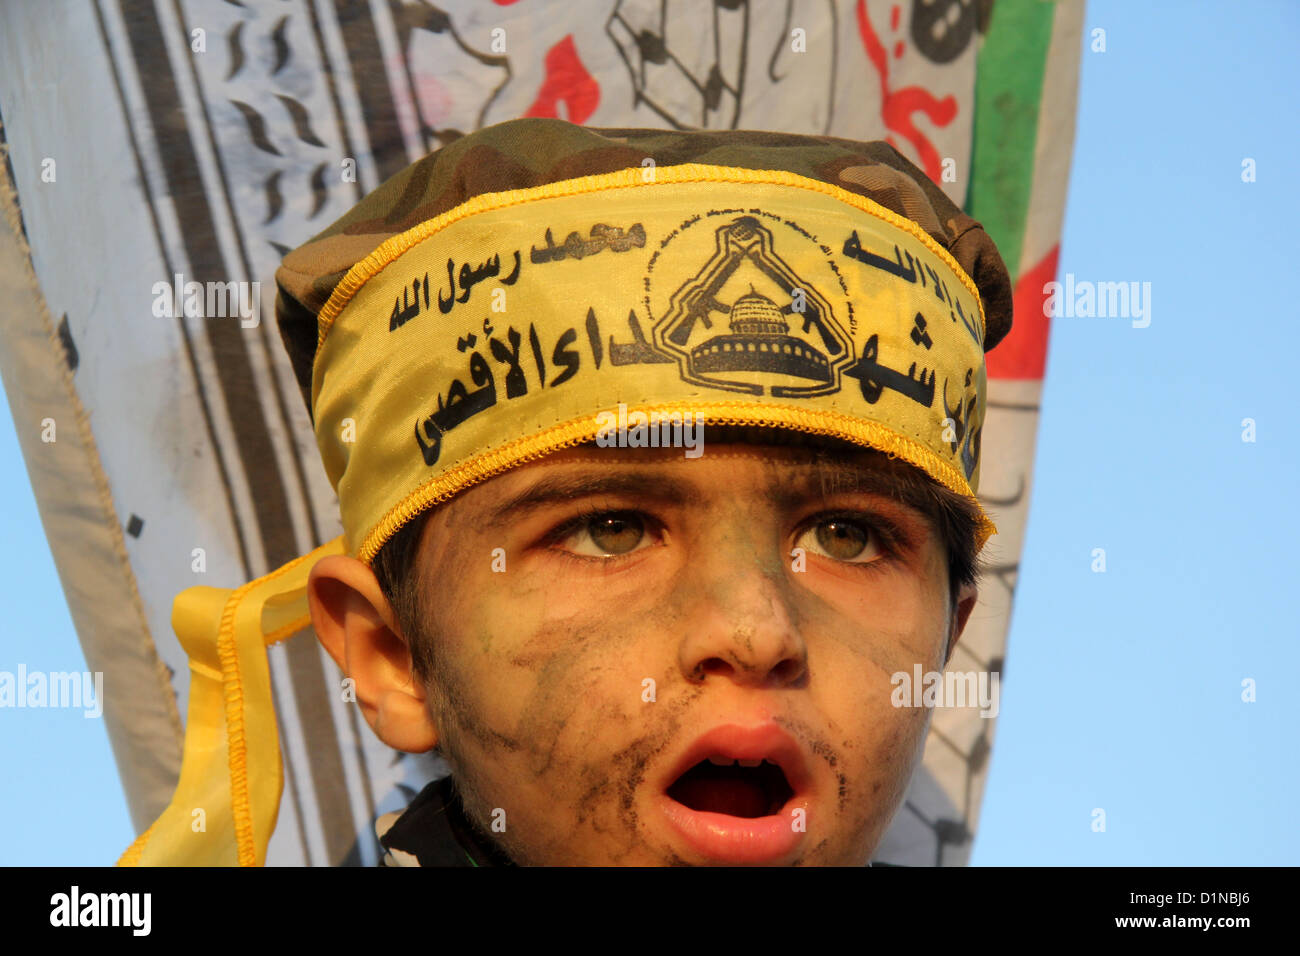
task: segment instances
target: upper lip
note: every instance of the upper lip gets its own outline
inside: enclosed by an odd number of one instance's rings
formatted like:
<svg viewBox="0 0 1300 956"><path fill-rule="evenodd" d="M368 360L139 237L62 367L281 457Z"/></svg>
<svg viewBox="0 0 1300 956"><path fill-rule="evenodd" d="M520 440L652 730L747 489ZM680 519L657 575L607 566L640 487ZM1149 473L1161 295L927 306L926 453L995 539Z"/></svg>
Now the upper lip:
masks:
<svg viewBox="0 0 1300 956"><path fill-rule="evenodd" d="M802 751L796 740L775 723L769 721L755 725L727 724L718 726L708 731L694 741L669 768L659 790L664 793L684 774L698 763L715 755L734 760L762 759L779 766L796 796L801 796L810 784L810 773Z"/></svg>

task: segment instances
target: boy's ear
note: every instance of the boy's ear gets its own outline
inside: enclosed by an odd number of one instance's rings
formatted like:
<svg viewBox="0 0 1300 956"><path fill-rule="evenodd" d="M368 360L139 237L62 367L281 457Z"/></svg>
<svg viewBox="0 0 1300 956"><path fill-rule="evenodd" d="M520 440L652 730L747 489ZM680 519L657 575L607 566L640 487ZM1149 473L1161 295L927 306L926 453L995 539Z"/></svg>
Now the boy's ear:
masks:
<svg viewBox="0 0 1300 956"><path fill-rule="evenodd" d="M309 574L307 593L314 630L323 647L347 677L353 679L356 699L368 724L383 742L400 751L419 753L431 750L438 742L438 733L426 709L425 690L411 673L411 655L390 606L370 568L356 558L332 554L318 561Z"/></svg>
<svg viewBox="0 0 1300 956"><path fill-rule="evenodd" d="M946 666L967 623L972 612L978 601L978 587L972 583L963 585L958 592L951 619L950 632L944 662Z"/></svg>

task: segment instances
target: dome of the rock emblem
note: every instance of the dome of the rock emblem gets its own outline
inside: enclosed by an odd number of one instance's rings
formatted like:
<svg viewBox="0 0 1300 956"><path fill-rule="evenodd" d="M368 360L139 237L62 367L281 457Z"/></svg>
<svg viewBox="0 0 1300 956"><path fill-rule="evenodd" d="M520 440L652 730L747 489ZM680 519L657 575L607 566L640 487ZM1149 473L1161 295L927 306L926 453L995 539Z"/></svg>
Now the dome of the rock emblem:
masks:
<svg viewBox="0 0 1300 956"><path fill-rule="evenodd" d="M820 351L802 339L791 334L788 322L779 307L769 298L754 290L752 285L750 291L737 298L730 310L730 334L715 335L692 350L691 357L695 371L706 373L729 372L768 372L785 374L820 382L831 382L831 374L828 360Z"/></svg>

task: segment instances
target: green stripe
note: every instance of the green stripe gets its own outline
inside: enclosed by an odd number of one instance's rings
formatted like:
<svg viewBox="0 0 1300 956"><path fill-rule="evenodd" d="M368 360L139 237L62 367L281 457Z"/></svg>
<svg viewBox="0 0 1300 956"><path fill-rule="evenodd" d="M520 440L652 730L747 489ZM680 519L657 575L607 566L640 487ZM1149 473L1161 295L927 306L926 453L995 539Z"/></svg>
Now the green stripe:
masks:
<svg viewBox="0 0 1300 956"><path fill-rule="evenodd" d="M971 183L966 206L968 214L980 221L997 246L1015 282L1018 276L1034 168L1034 154L1044 75L1056 4L1042 0L995 0L989 31L979 52L976 81Z"/></svg>

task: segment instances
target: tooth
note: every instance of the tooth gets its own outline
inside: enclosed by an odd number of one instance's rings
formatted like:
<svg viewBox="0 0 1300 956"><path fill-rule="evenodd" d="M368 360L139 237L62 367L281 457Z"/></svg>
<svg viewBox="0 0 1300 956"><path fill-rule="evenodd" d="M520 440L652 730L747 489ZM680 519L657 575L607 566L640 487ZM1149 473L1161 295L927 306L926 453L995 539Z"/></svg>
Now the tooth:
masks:
<svg viewBox="0 0 1300 956"><path fill-rule="evenodd" d="M735 762L729 758L715 755L708 758L710 763L719 766L730 766Z"/></svg>
<svg viewBox="0 0 1300 956"><path fill-rule="evenodd" d="M751 768L760 766L763 761L760 757L759 759L741 759L737 762L743 767Z"/></svg>

